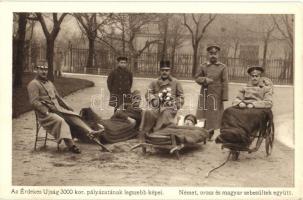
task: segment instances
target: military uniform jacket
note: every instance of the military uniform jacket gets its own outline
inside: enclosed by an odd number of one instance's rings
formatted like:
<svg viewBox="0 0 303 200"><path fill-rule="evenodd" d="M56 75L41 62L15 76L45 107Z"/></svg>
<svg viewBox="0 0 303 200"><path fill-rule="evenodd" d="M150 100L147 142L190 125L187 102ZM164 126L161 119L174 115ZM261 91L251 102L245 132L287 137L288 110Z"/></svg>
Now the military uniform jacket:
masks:
<svg viewBox="0 0 303 200"><path fill-rule="evenodd" d="M117 68L110 72L110 73L107 80L107 86L110 93L109 107L110 106L115 107L117 108L124 103L129 103L131 99L129 97L130 94L133 81L133 77L132 72L131 72L127 69L123 69L119 67L117 67Z"/></svg>
<svg viewBox="0 0 303 200"><path fill-rule="evenodd" d="M37 78L33 80L28 84L27 88L29 97L29 101L36 111L39 122L45 130L46 130L57 139L59 143L63 138L72 139L70 129L67 123L63 122L61 117L57 114L63 113L66 114L80 116L73 112L71 107L68 106L65 102L59 95L55 87L51 81L47 81L41 80L37 77ZM49 112L49 114L45 113Z"/></svg>
<svg viewBox="0 0 303 200"><path fill-rule="evenodd" d="M71 111L72 109L60 96L57 91L55 87L51 81L43 81L38 78L36 78L30 82L27 87L29 98L29 100L31 104L37 112L39 118L43 117L44 116L46 112L60 112L68 114L79 115Z"/></svg>
<svg viewBox="0 0 303 200"><path fill-rule="evenodd" d="M219 62L213 64L209 62L206 62L199 67L197 72L195 76L195 80L201 87L197 112L196 116L199 120L200 118L206 119L206 129L215 129L220 128L220 122L224 109L223 105L223 101L228 101L228 78L227 67L223 63Z"/></svg>
<svg viewBox="0 0 303 200"><path fill-rule="evenodd" d="M232 103L233 106L235 106L242 102L246 104L251 104L256 108L271 108L273 104L272 102L273 88L272 83L268 78L262 77L259 82L258 86L253 86L250 82L244 87L240 90L237 96Z"/></svg>

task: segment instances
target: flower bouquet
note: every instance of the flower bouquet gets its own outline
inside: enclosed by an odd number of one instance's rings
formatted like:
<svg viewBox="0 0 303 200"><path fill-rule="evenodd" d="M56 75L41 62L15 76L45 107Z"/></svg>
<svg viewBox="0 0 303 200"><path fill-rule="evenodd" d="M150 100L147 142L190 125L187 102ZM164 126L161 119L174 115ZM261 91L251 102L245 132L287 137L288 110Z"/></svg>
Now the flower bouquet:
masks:
<svg viewBox="0 0 303 200"><path fill-rule="evenodd" d="M173 104L173 98L171 92L171 88L165 88L167 89L163 89L158 95L160 103L160 105L165 107L170 106L174 105Z"/></svg>

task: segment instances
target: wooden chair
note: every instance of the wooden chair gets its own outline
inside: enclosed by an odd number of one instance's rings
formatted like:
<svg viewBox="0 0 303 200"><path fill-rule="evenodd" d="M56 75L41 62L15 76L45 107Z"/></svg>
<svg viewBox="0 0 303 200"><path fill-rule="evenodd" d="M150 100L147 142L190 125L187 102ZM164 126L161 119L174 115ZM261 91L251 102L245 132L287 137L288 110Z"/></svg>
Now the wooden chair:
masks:
<svg viewBox="0 0 303 200"><path fill-rule="evenodd" d="M43 128L39 122L37 114L37 111L35 111L36 130L36 134L34 148L35 152L37 148L37 144L39 141L43 141L44 143L43 147L46 148L47 139L48 140L54 142L58 143L57 144L57 149L59 152L59 144L55 138L48 138L49 132L43 129ZM39 132L45 132L45 134L43 135L40 134L44 134ZM42 129L44 130L40 131L42 127Z"/></svg>

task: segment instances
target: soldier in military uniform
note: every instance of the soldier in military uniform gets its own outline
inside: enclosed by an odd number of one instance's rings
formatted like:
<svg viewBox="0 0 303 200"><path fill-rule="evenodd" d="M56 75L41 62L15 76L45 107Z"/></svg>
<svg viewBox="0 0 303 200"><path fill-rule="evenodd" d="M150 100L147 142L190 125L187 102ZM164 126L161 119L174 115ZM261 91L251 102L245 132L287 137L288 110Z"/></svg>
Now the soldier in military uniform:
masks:
<svg viewBox="0 0 303 200"><path fill-rule="evenodd" d="M160 61L160 70L161 76L156 80L155 80L149 85L148 90L145 96L146 100L149 104L149 108L143 112L142 121L141 120L140 130L147 133L158 130L166 126L175 122L175 118L178 110L183 106L184 102L184 94L182 86L180 82L175 78L170 75L170 70L171 70L169 61ZM167 98L171 100L165 101L161 100L162 95L165 90L167 93Z"/></svg>
<svg viewBox="0 0 303 200"><path fill-rule="evenodd" d="M34 109L37 114L37 117L42 127L55 137L58 143L59 143L63 140L71 152L76 153L81 153L80 149L74 144L70 127L80 132L74 134L84 134L93 137L99 134L102 131L95 131L90 128L80 117L77 113L73 112L73 109L61 98L52 82L47 79L48 70L48 66L37 66L37 76L28 84L27 88L30 102Z"/></svg>
<svg viewBox="0 0 303 200"><path fill-rule="evenodd" d="M207 48L209 60L208 62L204 63L199 67L195 76L195 80L201 87L198 103L198 107L196 115L197 119L206 119L206 129L219 129L220 127L222 114L224 109L223 102L228 100L228 76L227 67L222 63L218 61L218 54L220 50L220 47L213 45Z"/></svg>
<svg viewBox="0 0 303 200"><path fill-rule="evenodd" d="M263 67L257 66L253 66L248 68L247 72L250 76L250 80L248 81L247 85L242 88L232 103L233 106L226 109L223 113L222 121L220 131L220 135L216 139L216 143L228 143L235 144L238 146L249 147L252 141L251 138L256 137L258 132L260 134L268 129L269 125L273 123L273 115L271 109L273 102L272 98L273 92L273 85L270 79L265 77L261 76L264 71ZM239 151L232 151L232 159L237 159L239 155Z"/></svg>
<svg viewBox="0 0 303 200"><path fill-rule="evenodd" d="M107 81L107 86L110 93L110 95L109 106L114 107L116 112L118 107L126 103L130 103L131 101L131 89L133 81L133 76L132 72L127 69L127 64L128 58L123 56L117 57L118 67L109 73Z"/></svg>
<svg viewBox="0 0 303 200"><path fill-rule="evenodd" d="M247 73L250 75L250 79L247 85L241 89L235 99L233 100L232 105L234 106L238 106L242 108L271 108L272 106L272 95L273 93L272 84L271 80L265 77L261 77L261 76L264 71L263 67L257 66L253 66L248 68Z"/></svg>

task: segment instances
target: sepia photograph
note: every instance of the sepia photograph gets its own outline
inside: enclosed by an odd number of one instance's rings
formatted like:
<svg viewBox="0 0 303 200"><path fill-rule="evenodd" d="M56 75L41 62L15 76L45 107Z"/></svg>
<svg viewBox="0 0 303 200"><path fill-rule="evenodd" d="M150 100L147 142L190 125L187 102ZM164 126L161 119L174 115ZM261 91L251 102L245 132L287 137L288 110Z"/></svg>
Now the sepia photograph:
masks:
<svg viewBox="0 0 303 200"><path fill-rule="evenodd" d="M69 190L51 190L46 187L63 188L67 186L104 187L115 188L106 190L85 191L85 199L94 194L119 195L125 186L131 188L122 192L130 198L134 195L150 195L155 198L161 197L166 187L185 188L176 190L178 197L194 198L197 192L187 188L264 188L254 195L262 197L269 195L283 196L294 195L290 189L274 194L267 188L296 188L296 159L295 150L299 142L295 140L295 86L296 56L303 56L299 52L295 54L296 28L301 21L294 12L239 13L196 11L159 12L155 11L134 12L126 11L91 12L84 9L79 12L42 10L11 11L10 20L6 20L12 30L6 40L11 40L11 52L7 58L11 64L8 68L11 85L11 133L5 133L11 137L9 146L11 150L11 185L22 189L17 191L9 189L9 194L50 195L68 194ZM229 191L221 194L230 197L236 195ZM152 189L140 191L140 187ZM75 189L70 194L75 195Z"/></svg>

